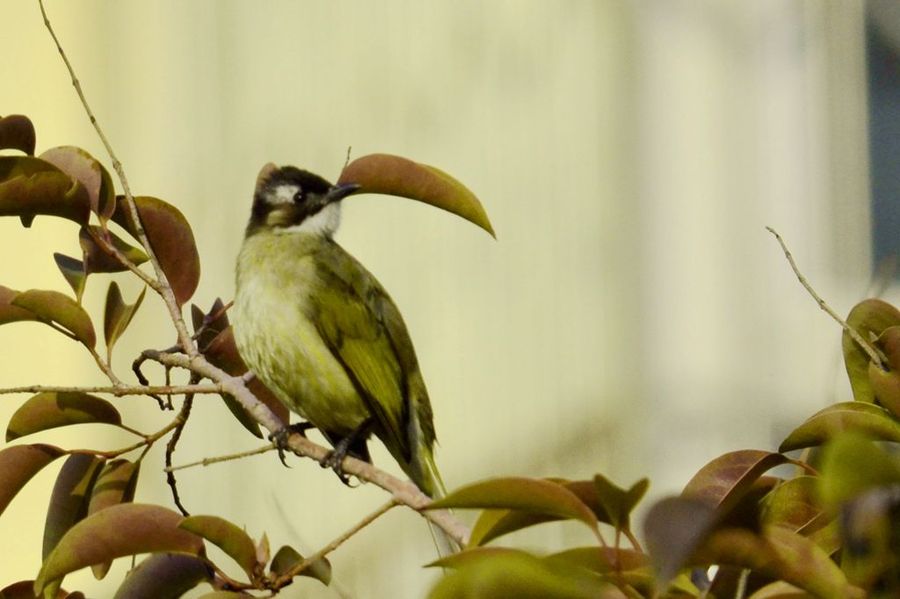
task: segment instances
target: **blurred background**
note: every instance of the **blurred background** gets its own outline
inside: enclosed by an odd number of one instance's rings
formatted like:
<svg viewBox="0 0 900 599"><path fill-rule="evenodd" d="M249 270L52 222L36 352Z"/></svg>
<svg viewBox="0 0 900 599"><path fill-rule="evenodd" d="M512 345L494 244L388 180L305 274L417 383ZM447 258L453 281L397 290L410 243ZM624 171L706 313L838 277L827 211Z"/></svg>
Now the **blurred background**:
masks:
<svg viewBox="0 0 900 599"><path fill-rule="evenodd" d="M204 307L233 294L233 264L242 239L256 173L264 163L295 164L335 180L347 156L386 151L438 166L465 182L484 201L499 240L446 213L396 198L365 196L348 200L338 240L382 281L406 317L432 398L440 445L438 460L450 488L496 474L587 478L600 471L624 486L650 476L652 500L679 491L695 471L722 452L747 448L773 449L799 421L829 402L850 397L839 355L840 330L802 290L766 225L781 232L812 285L841 314L871 291L874 267L897 252L899 16L896 3L843 0L619 0L414 2L82 1L47 0L49 15L136 193L156 195L180 207L194 228L204 270L194 301ZM228 517L256 537L266 532L274 549L288 542L307 554L319 548L385 501L384 493L370 485L350 490L310 461L292 460L289 470L270 455L180 473L180 493L188 510ZM82 146L109 165L41 20L37 3L3 3L0 114L26 113L37 126L39 152L64 143ZM336 583L329 589L304 579L283 597L421 597L438 574L419 567L434 556L426 525L413 513L397 508L332 555ZM34 323L0 328L0 385L103 383L91 360L76 344ZM14 219L0 220L0 285L67 290L50 252L80 255L72 223L40 217L28 231ZM38 474L0 518L4 546L0 586L37 574L43 522L58 464ZM258 446L214 397L201 397L175 457L177 464ZM114 366L123 378L140 349L171 345L162 304L149 297L115 351ZM129 439L100 425L42 434L38 440L70 447L123 446ZM583 538L579 526L553 524L511 538L511 543L545 549L570 546ZM137 501L171 504L156 448L144 463ZM148 432L168 421L147 398L126 398L115 402ZM118 562L105 582L81 571L63 586L106 597L129 565ZM93 275L84 302L98 322L109 277ZM26 396L1 396L0 415L5 421ZM380 445L373 454L378 466L400 472ZM126 301L132 302L141 287L120 275Z"/></svg>

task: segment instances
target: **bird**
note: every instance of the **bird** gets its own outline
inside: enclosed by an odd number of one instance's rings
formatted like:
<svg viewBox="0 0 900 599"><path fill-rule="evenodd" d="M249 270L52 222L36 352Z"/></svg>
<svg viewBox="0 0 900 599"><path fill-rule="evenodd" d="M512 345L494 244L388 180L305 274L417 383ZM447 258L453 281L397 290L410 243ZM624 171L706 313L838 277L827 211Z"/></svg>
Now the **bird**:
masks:
<svg viewBox="0 0 900 599"><path fill-rule="evenodd" d="M333 240L341 219L342 200L360 188L354 184L334 185L314 173L291 166L266 165L260 173L254 193L251 212L237 260L233 320L234 338L239 352L250 370L292 411L318 429L334 448L326 464L332 467L346 484L347 480L339 466L347 454L371 462L367 441L372 434L379 439L409 478L424 493L434 499L447 494L433 457L436 438L431 404L412 341L399 309L379 281L356 259ZM454 544L435 531L442 554L454 550Z"/></svg>

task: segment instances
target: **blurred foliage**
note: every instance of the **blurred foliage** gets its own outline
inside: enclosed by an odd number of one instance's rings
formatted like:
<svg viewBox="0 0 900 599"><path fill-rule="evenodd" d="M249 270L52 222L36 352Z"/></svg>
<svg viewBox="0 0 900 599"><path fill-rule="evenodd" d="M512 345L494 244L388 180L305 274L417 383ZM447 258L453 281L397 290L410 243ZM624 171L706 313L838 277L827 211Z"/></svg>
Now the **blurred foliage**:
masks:
<svg viewBox="0 0 900 599"><path fill-rule="evenodd" d="M648 510L640 535L633 530L631 514L648 490L646 478L624 487L599 474L590 480L495 478L467 485L432 503L428 509L473 509L479 512L465 549L431 563L446 572L431 592L431 597L637 598L641 597L890 598L900 594L900 311L882 300L868 299L853 307L847 322L872 346L867 352L845 332L842 351L855 400L828 406L797 426L776 451L744 450L722 454L695 473L680 495L660 500ZM41 571L0 591L0 599L84 596L61 589L66 574L88 566L101 579L114 559L148 553L121 581L116 597L176 597L204 582L214 589L204 597L250 597L250 591L276 592L302 574L328 586L333 570L322 556L306 560L293 547L283 546L272 557L267 538L253 539L239 526L213 515L184 516L164 506L134 502L145 448L186 422L187 416L156 434L142 434L124 424L113 400L78 391L40 392L26 400L7 422L6 447L0 451L0 514L36 473L64 455L47 508ZM115 191L109 172L87 152L72 146L57 147L35 156L35 130L28 118L17 114L0 119L0 211L29 226L36 217L61 217L74 222L83 256L52 255L75 297L55 290L15 290L0 286L0 323L40 321L83 345L101 363L93 320L80 304L90 274L135 272L153 253L180 306L189 301L199 282L200 262L190 225L178 209L158 197L136 196L133 205ZM349 163L339 181L359 184L360 190L412 197L460 215L494 233L482 206L461 183L436 168L378 153ZM224 303L218 299L207 312L193 305L191 311L197 346L208 361L234 376L247 371L234 345ZM118 451L74 450L19 441L37 432L89 423L120 427L139 436L140 442ZM532 553L501 544L513 532L562 520L577 521L591 532L593 543L553 553ZM108 287L102 325L107 360L144 300L143 291L129 304L114 280ZM223 396L226 406L251 434L263 436L258 423L231 396ZM250 390L286 422L288 414L271 392L255 379ZM231 563L222 568L206 553L208 543L217 547ZM224 574L239 566L239 579ZM142 247L142 230L150 246Z"/></svg>

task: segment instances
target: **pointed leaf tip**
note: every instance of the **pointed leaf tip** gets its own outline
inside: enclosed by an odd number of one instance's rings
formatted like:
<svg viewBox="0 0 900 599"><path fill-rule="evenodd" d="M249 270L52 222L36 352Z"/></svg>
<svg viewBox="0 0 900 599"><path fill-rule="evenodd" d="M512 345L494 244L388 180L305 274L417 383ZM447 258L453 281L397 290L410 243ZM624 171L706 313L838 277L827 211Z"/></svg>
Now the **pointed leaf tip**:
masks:
<svg viewBox="0 0 900 599"><path fill-rule="evenodd" d="M402 157L388 154L371 154L359 158L349 163L343 170L338 180L338 184L357 184L361 186L354 194L372 193L399 196L423 202L457 215L480 227L496 238L496 234L480 201L466 186L445 172L435 167L415 162Z"/></svg>

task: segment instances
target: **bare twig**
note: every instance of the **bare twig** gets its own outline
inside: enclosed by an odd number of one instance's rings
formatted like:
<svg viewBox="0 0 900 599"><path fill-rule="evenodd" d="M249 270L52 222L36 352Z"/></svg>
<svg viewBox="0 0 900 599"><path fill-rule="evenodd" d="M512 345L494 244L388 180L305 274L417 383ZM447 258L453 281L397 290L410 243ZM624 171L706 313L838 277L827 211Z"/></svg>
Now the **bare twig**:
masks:
<svg viewBox="0 0 900 599"><path fill-rule="evenodd" d="M166 446L165 457L165 470L167 483L170 487L175 505L185 517L190 515L182 503L178 491L176 477L171 469L172 463L172 457L183 430L188 421L193 403L194 394L186 394L181 410L176 418L177 424ZM200 379L199 375L192 373L190 380L190 384L196 384Z"/></svg>
<svg viewBox="0 0 900 599"><path fill-rule="evenodd" d="M884 363L885 359L876 348L872 347L862 336L845 321L818 295L798 268L791 253L779 233L775 231L772 227L767 226L766 228L776 239L780 245L794 273L801 284L813 298L817 303L821 309L834 319L869 356L869 357L879 368L884 369Z"/></svg>
<svg viewBox="0 0 900 599"><path fill-rule="evenodd" d="M311 566L317 561L323 558L336 549L355 534L398 505L397 501L392 499L358 522L352 527L326 545L322 549L307 557L276 580L274 587L279 588L287 584L291 579Z"/></svg>
<svg viewBox="0 0 900 599"><path fill-rule="evenodd" d="M240 459L276 450L274 444L268 444L255 449L219 456L204 459L175 466L168 465L164 471L172 472L200 466L205 467L218 463Z"/></svg>
<svg viewBox="0 0 900 599"><path fill-rule="evenodd" d="M61 393L70 392L79 393L99 393L108 394L119 397L131 395L179 395L188 393L199 394L218 394L223 392L221 386L216 384L199 384L193 385L156 386L130 385L110 386L106 385L96 386L67 386L33 385L0 389L0 395L9 394L56 392Z"/></svg>

